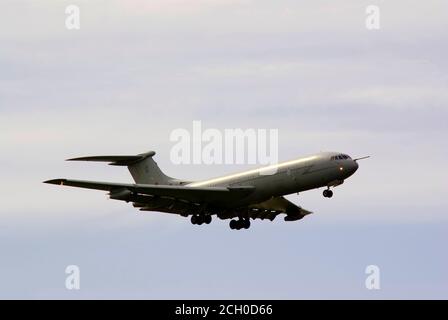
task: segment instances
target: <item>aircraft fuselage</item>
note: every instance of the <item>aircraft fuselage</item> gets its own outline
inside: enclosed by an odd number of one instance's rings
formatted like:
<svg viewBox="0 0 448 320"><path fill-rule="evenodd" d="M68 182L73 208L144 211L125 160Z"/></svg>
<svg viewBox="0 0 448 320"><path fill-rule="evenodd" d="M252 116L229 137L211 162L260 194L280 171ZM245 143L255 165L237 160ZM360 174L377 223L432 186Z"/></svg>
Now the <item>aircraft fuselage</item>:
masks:
<svg viewBox="0 0 448 320"><path fill-rule="evenodd" d="M344 180L352 175L358 168L357 162L344 154L331 152L326 152L261 168L230 175L188 184L187 187L211 187L230 186L234 187L243 186L251 186L255 187L255 191L244 199L237 203L232 203L230 207L235 207L264 201L272 197L301 192L317 188L335 186L341 184Z"/></svg>
<svg viewBox="0 0 448 320"><path fill-rule="evenodd" d="M108 191L111 199L130 202L141 211L156 211L177 214L186 217L191 216L191 222L196 225L211 223L213 214L222 219L232 219L229 224L231 229L249 229L250 219L273 220L280 213L286 214L284 221L297 221L311 213L281 196L322 187L326 187L322 195L330 199L334 193L330 188L341 184L358 169L357 159L353 159L343 153L326 152L243 172L206 180L194 182L173 178L164 174L153 159L155 152L151 151L142 154L134 155L120 155L94 156L68 159L72 161L106 162L115 166L127 166L136 184L66 179L53 179L44 182L50 184Z"/></svg>

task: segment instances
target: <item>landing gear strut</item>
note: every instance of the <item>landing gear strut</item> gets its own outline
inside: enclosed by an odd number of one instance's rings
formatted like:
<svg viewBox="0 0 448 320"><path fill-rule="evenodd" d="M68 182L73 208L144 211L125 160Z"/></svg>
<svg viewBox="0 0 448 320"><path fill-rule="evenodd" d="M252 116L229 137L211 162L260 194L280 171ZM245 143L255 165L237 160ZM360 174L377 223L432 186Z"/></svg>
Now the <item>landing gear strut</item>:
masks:
<svg viewBox="0 0 448 320"><path fill-rule="evenodd" d="M243 219L239 218L241 219L235 220L231 220L229 224L230 228L233 230L239 230L243 228L245 229L249 229L251 223L249 218Z"/></svg>
<svg viewBox="0 0 448 320"><path fill-rule="evenodd" d="M323 196L327 198L331 198L333 195L333 191L329 189L327 189L323 191Z"/></svg>

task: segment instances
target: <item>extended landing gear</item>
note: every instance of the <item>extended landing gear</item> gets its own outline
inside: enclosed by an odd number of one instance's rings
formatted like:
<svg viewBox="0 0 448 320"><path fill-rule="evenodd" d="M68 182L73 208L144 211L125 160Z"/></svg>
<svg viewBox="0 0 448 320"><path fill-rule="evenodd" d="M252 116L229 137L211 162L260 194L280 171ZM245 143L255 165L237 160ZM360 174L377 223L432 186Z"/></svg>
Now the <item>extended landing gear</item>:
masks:
<svg viewBox="0 0 448 320"><path fill-rule="evenodd" d="M331 198L333 195L333 191L329 189L327 189L323 191L323 196L327 198Z"/></svg>
<svg viewBox="0 0 448 320"><path fill-rule="evenodd" d="M211 223L212 219L211 215L193 215L191 218L191 223L195 225L209 224Z"/></svg>
<svg viewBox="0 0 448 320"><path fill-rule="evenodd" d="M251 223L249 218L247 218L245 219L231 220L229 224L230 228L233 230L239 230L243 228L245 229L249 229Z"/></svg>

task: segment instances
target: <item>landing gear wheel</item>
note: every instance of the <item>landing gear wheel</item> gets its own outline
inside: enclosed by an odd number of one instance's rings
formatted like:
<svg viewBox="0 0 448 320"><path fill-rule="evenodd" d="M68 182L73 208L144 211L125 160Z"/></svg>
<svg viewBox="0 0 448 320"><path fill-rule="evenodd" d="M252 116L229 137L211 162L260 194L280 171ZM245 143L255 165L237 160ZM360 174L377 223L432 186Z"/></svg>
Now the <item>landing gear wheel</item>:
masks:
<svg viewBox="0 0 448 320"><path fill-rule="evenodd" d="M206 217L198 215L193 215L191 218L191 223L195 225L202 225L203 223L207 223ZM211 216L210 218L210 223L211 221Z"/></svg>
<svg viewBox="0 0 448 320"><path fill-rule="evenodd" d="M230 228L233 230L239 230L244 228L245 229L249 229L250 225L251 224L249 219L240 219L236 220L231 220L229 224Z"/></svg>
<svg viewBox="0 0 448 320"><path fill-rule="evenodd" d="M205 224L210 224L212 221L212 216L210 215L206 215L204 218L204 219Z"/></svg>
<svg viewBox="0 0 448 320"><path fill-rule="evenodd" d="M333 191L329 189L327 189L323 191L323 196L327 198L331 198L333 195Z"/></svg>

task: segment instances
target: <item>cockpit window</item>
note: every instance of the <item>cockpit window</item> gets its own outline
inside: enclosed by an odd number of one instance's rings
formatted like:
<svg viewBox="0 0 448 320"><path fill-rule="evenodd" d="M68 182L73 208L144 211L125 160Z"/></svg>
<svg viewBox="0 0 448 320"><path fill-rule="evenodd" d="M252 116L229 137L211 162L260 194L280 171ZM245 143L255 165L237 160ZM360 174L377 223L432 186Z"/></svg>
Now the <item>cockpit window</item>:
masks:
<svg viewBox="0 0 448 320"><path fill-rule="evenodd" d="M335 160L338 160L351 159L351 157L347 155L343 154L339 154L341 155L333 156L329 159L333 161Z"/></svg>

